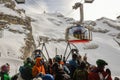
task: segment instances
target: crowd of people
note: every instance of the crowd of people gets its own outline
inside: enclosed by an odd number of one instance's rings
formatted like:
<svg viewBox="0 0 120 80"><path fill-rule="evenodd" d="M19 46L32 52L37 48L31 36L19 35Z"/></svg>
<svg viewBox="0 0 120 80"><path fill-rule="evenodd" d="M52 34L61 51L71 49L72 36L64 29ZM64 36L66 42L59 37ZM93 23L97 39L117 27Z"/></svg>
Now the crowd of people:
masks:
<svg viewBox="0 0 120 80"><path fill-rule="evenodd" d="M86 53L83 57L81 56L77 53L73 52L72 55L72 59L67 62L61 59L63 58L59 55L57 55L53 58L49 58L49 60L45 62L41 52L38 51L38 53L36 50L35 55L33 60L31 57L26 58L25 62L24 60L24 65L19 67L19 73L15 75L12 77L9 76L10 66L7 62L5 65L1 66L0 75L0 80L21 80L19 79L18 78L18 74L24 80L112 80L111 76L111 72L109 68L105 69L105 66L109 64L104 60L102 59L98 59L96 62L96 64L97 66L90 64L87 60L87 58ZM115 78L114 80L120 80L119 78Z"/></svg>

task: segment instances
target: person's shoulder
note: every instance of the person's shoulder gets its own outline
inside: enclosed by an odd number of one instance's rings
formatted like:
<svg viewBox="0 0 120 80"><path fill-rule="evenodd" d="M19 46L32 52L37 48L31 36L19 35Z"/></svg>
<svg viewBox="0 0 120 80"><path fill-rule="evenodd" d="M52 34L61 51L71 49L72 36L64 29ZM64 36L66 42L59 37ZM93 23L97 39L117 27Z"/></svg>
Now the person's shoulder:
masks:
<svg viewBox="0 0 120 80"><path fill-rule="evenodd" d="M10 78L9 74L8 73L4 73L4 78Z"/></svg>
<svg viewBox="0 0 120 80"><path fill-rule="evenodd" d="M68 61L70 62L68 63L74 62L72 59Z"/></svg>

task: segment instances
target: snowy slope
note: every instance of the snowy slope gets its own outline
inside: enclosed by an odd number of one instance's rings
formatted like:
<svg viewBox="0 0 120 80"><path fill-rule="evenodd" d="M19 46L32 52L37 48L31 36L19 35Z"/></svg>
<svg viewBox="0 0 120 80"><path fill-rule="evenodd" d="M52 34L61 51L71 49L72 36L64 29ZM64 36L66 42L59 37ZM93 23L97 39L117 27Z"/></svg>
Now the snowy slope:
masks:
<svg viewBox="0 0 120 80"><path fill-rule="evenodd" d="M19 72L19 66L23 65L23 61L19 59L13 58L7 58L9 57L3 58L4 57L0 58L0 65L2 65L6 63L9 63L10 65L10 76L12 76L17 73Z"/></svg>
<svg viewBox="0 0 120 80"><path fill-rule="evenodd" d="M26 29L26 26L18 24L10 23L8 19L7 21L7 18L2 19L0 15L0 22L6 23L5 26L6 27L2 27L0 24L0 66L6 63L9 63L11 68L10 75L13 75L18 72L19 66L22 65L23 61L22 63L21 57L23 56L23 51L22 53L23 49L22 51L23 46L25 46L25 40L23 40L27 37L26 34L30 32ZM5 7L5 4L0 3L0 13L2 13L2 18L5 14L5 16L8 15L6 16L11 15L9 16L16 18L14 17L25 18L25 14L24 13L20 14L14 10L13 10L9 8Z"/></svg>

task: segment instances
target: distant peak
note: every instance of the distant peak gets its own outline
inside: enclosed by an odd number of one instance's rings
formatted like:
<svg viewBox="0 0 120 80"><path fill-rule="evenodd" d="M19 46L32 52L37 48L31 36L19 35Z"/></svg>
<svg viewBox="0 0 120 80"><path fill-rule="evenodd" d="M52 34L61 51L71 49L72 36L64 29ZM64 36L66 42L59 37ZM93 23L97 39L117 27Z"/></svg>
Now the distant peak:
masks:
<svg viewBox="0 0 120 80"><path fill-rule="evenodd" d="M98 19L97 20L97 21L106 20L113 20L106 17L102 17Z"/></svg>

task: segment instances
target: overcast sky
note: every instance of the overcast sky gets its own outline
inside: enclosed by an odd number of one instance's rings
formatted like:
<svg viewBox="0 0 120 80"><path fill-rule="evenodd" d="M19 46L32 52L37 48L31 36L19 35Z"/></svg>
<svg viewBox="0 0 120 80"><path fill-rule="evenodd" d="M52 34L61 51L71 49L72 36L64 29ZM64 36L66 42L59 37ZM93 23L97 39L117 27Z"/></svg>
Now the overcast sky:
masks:
<svg viewBox="0 0 120 80"><path fill-rule="evenodd" d="M27 3L24 5L29 6L31 6L28 8L31 8L33 12L41 13L41 12L45 11L50 13L53 12L60 12L66 16L72 17L76 19L77 21L79 18L79 9L75 10L72 9L72 5L73 6L75 2L82 2L85 0L80 1L82 0L27 0ZM116 19L116 17L120 15L120 0L94 0L94 2L92 4L84 3L84 19L87 20L95 20L102 17L108 17L106 18Z"/></svg>

